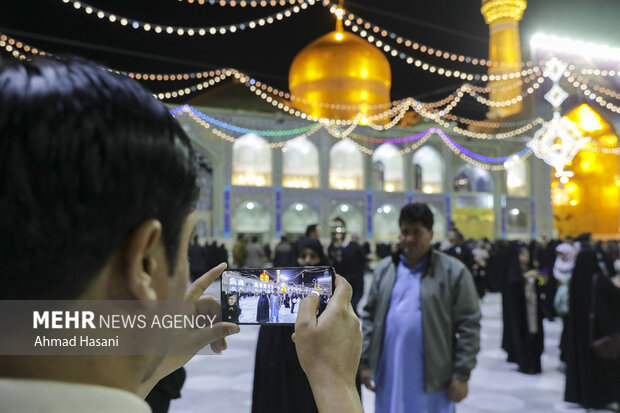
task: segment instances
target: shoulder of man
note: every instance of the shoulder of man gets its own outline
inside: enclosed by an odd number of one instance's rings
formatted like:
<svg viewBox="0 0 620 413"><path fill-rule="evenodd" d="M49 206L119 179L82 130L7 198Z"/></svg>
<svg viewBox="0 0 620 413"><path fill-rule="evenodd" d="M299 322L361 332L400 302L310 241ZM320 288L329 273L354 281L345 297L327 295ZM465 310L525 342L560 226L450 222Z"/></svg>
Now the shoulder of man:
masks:
<svg viewBox="0 0 620 413"><path fill-rule="evenodd" d="M453 275L457 275L464 270L468 269L460 260L450 255L440 251L434 249L433 253L434 255L432 259L433 261L434 271L450 271Z"/></svg>

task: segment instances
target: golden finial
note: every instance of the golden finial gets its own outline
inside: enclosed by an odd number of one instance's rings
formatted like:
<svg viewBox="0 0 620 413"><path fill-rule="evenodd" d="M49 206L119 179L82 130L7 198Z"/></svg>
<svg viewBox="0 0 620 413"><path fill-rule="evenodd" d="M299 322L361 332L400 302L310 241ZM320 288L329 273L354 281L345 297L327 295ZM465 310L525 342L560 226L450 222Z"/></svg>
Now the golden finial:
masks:
<svg viewBox="0 0 620 413"><path fill-rule="evenodd" d="M336 14L337 19L336 24L336 30L339 34L343 32L343 27L342 18L344 13L343 4L344 0L339 0L338 9L337 7Z"/></svg>

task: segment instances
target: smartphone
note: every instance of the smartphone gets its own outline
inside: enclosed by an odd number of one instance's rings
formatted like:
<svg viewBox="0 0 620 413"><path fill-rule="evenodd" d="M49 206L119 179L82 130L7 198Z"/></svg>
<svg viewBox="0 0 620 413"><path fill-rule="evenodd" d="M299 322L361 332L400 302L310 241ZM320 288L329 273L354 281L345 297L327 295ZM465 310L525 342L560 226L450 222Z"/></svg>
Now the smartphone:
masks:
<svg viewBox="0 0 620 413"><path fill-rule="evenodd" d="M324 309L332 295L335 278L335 272L333 268L328 266L308 267L252 268L237 268L224 271L221 281L221 294L222 320L238 324L265 325L294 325L297 317L300 301L313 291L318 292L320 297L319 314Z"/></svg>

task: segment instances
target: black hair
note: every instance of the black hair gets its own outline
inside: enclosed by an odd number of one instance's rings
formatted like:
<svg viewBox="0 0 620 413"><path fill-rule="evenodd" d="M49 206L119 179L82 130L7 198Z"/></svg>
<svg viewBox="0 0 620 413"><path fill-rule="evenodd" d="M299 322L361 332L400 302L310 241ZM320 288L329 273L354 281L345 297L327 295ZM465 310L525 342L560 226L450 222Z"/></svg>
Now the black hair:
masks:
<svg viewBox="0 0 620 413"><path fill-rule="evenodd" d="M310 237L312 233L316 231L318 226L318 224L311 224L307 226L305 234L306 237Z"/></svg>
<svg viewBox="0 0 620 413"><path fill-rule="evenodd" d="M30 62L9 64L0 70L0 221L1 240L0 261L2 267L0 299L74 299L85 290L116 248L122 245L128 234L146 219L158 219L162 225L162 239L170 272L174 275L182 227L198 196L195 156L188 137L165 106L133 80L81 59L71 58L60 60L37 58Z"/></svg>
<svg viewBox="0 0 620 413"><path fill-rule="evenodd" d="M434 222L434 217L432 212L427 204L421 203L411 203L406 205L400 210L399 221L399 226L403 223L414 223L418 222L422 224L427 230L432 231L433 226Z"/></svg>

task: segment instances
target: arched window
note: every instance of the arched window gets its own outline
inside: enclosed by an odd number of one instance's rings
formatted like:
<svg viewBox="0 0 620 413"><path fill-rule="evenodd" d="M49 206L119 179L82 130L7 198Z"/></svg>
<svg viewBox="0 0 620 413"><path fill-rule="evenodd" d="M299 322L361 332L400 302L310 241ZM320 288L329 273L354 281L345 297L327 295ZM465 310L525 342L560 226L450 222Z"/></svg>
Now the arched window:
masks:
<svg viewBox="0 0 620 413"><path fill-rule="evenodd" d="M287 142L283 149L283 181L282 186L292 188L319 188L319 158L318 151L315 145L304 136L300 136Z"/></svg>
<svg viewBox="0 0 620 413"><path fill-rule="evenodd" d="M348 190L356 190L363 189L363 161L362 154L350 140L343 140L333 145L330 151L330 165L329 182L330 188Z"/></svg>
<svg viewBox="0 0 620 413"><path fill-rule="evenodd" d="M379 161L383 166L383 176L381 182L373 181L373 190L381 190L389 192L398 191L402 191L404 186L403 183L403 161L398 149L395 145L389 143L385 143L376 148L372 157L373 165Z"/></svg>
<svg viewBox="0 0 620 413"><path fill-rule="evenodd" d="M513 196L526 197L528 194L528 178L527 165L520 157L515 159L510 159L505 163L506 177L506 186L508 195Z"/></svg>
<svg viewBox="0 0 620 413"><path fill-rule="evenodd" d="M488 193L493 192L493 183L492 178L489 172L479 167L468 164L459 168L453 180L453 187L456 192L484 192Z"/></svg>
<svg viewBox="0 0 620 413"><path fill-rule="evenodd" d="M267 186L271 185L272 168L271 155L271 150L268 146L266 140L255 134L251 133L238 138L233 144L232 181L232 185L263 186Z"/></svg>
<svg viewBox="0 0 620 413"><path fill-rule="evenodd" d="M271 233L271 215L267 208L266 208L256 201L247 201L238 206L234 212L232 219L233 231L234 234L253 234L258 235Z"/></svg>
<svg viewBox="0 0 620 413"><path fill-rule="evenodd" d="M293 234L294 235L303 235L308 225L319 223L319 217L317 212L310 206L306 203L302 202L297 202L290 205L282 215L282 233L285 235Z"/></svg>
<svg viewBox="0 0 620 413"><path fill-rule="evenodd" d="M443 192L443 184L444 162L440 154L435 148L430 145L425 145L418 149L414 154L412 159L413 165L413 181L415 189L427 193L439 193Z"/></svg>
<svg viewBox="0 0 620 413"><path fill-rule="evenodd" d="M385 204L376 210L373 216L373 236L376 240L380 241L391 242L389 243L396 242L399 238L399 233L400 231L398 223L399 212L393 205Z"/></svg>

